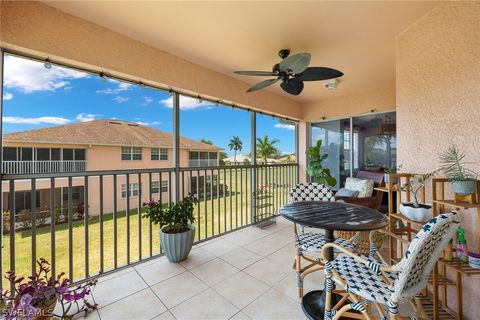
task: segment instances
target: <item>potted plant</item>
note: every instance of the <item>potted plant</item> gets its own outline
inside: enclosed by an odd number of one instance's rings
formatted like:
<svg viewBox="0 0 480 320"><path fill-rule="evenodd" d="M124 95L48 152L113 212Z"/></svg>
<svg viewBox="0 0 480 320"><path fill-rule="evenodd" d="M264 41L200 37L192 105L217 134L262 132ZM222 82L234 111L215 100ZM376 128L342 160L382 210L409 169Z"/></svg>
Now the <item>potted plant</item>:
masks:
<svg viewBox="0 0 480 320"><path fill-rule="evenodd" d="M143 217L150 218L153 223L160 225L160 240L161 246L170 262L178 262L186 259L193 245L195 230L193 223L195 221L194 212L194 205L199 202L193 195L189 195L179 202L172 204L165 208L160 201L152 201L145 205L147 210Z"/></svg>
<svg viewBox="0 0 480 320"><path fill-rule="evenodd" d="M432 218L432 209L431 205L419 203L418 198L418 194L421 189L425 186L428 181L436 172L437 171L421 175L414 175L410 180L410 181L401 186L400 189L402 191L410 192L413 198L413 202L407 203L401 203L399 209L402 214L409 219L420 222L424 222Z"/></svg>
<svg viewBox="0 0 480 320"><path fill-rule="evenodd" d="M16 292L13 294L7 290L1 293L1 301L0 305L2 314L5 320L21 319L24 320L38 320L49 319L55 316L64 319L72 319L74 315L96 309L97 305L90 303L87 299L96 281L89 281L83 284L70 288L70 280L64 277L64 272L55 277L49 275L50 271L50 264L42 258L37 261L39 271L28 277L18 277L14 272L8 271L5 277ZM60 304L61 314L55 314L54 309L57 304Z"/></svg>
<svg viewBox="0 0 480 320"><path fill-rule="evenodd" d="M439 158L441 165L440 170L444 172L446 176L453 185L453 192L462 195L471 195L476 193L476 181L478 174L472 170L465 167L469 163L464 160L465 154L459 150L459 149L456 145L452 145L445 151L440 154Z"/></svg>
<svg viewBox="0 0 480 320"><path fill-rule="evenodd" d="M328 185L334 187L337 183L336 179L332 176L329 169L323 167L322 162L328 158L328 154L321 155L321 150L322 140L318 140L315 146L307 148L306 154L309 158L307 169L307 173L312 177L314 182L321 184Z"/></svg>
<svg viewBox="0 0 480 320"><path fill-rule="evenodd" d="M401 169L403 165L401 164L398 166L384 169L384 177L385 185L388 181L389 175L393 174L397 174ZM398 179L394 177L393 176L392 183L395 184L398 182Z"/></svg>

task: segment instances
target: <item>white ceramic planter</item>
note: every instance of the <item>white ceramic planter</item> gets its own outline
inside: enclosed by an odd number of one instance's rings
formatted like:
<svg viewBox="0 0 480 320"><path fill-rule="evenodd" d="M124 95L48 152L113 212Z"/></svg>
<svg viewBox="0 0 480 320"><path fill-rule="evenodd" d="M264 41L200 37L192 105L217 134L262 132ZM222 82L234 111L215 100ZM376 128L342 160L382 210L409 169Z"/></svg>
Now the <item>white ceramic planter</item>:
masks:
<svg viewBox="0 0 480 320"><path fill-rule="evenodd" d="M412 203L402 203L400 206L400 212L406 217L414 221L421 222L425 222L431 219L432 217L432 210L430 205L420 204L420 207L416 208L414 207Z"/></svg>

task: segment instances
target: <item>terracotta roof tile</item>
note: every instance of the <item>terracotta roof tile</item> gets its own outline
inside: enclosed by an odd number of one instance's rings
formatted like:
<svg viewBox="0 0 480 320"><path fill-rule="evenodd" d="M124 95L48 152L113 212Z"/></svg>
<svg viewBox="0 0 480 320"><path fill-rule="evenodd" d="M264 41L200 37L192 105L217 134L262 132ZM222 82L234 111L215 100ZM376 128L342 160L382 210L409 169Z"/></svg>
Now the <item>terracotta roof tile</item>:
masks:
<svg viewBox="0 0 480 320"><path fill-rule="evenodd" d="M92 121L52 127L4 134L3 139L8 142L26 142L49 143L100 145L135 146L144 147L150 147L173 148L173 135L167 132L162 131L132 122L113 120L95 120ZM184 149L199 150L208 150L217 151L221 148L187 138L180 137L180 148Z"/></svg>

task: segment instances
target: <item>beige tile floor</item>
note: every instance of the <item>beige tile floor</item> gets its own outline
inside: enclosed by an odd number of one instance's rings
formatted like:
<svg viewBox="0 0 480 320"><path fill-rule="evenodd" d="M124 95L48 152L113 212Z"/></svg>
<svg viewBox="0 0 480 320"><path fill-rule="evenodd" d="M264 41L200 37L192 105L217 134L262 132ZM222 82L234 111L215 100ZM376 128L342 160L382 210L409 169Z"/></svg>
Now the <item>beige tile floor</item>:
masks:
<svg viewBox="0 0 480 320"><path fill-rule="evenodd" d="M296 279L292 264L295 253L291 223L281 218L277 218L277 224L265 228L249 227L194 246L187 260L177 264L171 263L163 256L100 278L99 282L93 291L93 298L98 305L98 310L88 314L87 319L113 320L154 319L260 319L264 320L305 319L296 292ZM309 276L304 284L305 293L314 290L323 288L323 272L318 272Z"/></svg>
<svg viewBox="0 0 480 320"><path fill-rule="evenodd" d="M249 227L195 246L186 260L178 264L170 263L164 256L100 278L98 283L92 294L100 309L88 315L87 319L115 320L132 319L305 319L300 304L300 300L296 298L295 276L292 264L295 252L291 224L282 218L277 218L277 224L261 229L254 227ZM323 279L320 275L311 278L305 289L309 290L323 287Z"/></svg>

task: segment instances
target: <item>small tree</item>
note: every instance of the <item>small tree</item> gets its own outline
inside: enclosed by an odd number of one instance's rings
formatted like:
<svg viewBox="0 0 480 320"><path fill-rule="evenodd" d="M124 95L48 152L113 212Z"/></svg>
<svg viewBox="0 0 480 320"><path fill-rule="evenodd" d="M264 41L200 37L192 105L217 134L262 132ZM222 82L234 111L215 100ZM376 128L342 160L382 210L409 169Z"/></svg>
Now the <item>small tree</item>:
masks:
<svg viewBox="0 0 480 320"><path fill-rule="evenodd" d="M433 172L421 175L417 175L410 179L410 181L401 186L400 190L402 191L409 192L412 194L413 198L413 205L416 209L417 208L421 207L418 201L418 193L426 184L430 179L432 177L436 174L437 170Z"/></svg>
<svg viewBox="0 0 480 320"><path fill-rule="evenodd" d="M237 151L241 151L243 147L243 144L241 140L238 136L233 136L230 140L228 147L231 149L229 150L234 150L234 162L236 162L236 157Z"/></svg>

